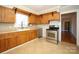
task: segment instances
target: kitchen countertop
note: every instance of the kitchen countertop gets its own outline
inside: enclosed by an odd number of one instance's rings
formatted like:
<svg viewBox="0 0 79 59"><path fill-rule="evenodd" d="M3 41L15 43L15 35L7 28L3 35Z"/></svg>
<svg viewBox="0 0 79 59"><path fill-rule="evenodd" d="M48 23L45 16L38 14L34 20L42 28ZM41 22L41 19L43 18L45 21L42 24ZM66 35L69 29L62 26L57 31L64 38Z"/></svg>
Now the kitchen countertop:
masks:
<svg viewBox="0 0 79 59"><path fill-rule="evenodd" d="M18 32L30 30L34 30L38 28L25 28L23 29L10 29L0 30L0 34L9 33L14 32Z"/></svg>

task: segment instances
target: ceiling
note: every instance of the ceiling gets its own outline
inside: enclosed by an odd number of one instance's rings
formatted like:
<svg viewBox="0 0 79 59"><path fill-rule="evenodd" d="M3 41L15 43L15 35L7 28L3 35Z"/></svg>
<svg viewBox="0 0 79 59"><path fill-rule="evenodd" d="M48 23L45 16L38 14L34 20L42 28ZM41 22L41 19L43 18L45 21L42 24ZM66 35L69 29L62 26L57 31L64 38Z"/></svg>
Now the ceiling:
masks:
<svg viewBox="0 0 79 59"><path fill-rule="evenodd" d="M62 12L62 13L65 12L66 14L66 10L68 13L68 11L72 11L78 9L79 9L79 5L2 5L6 7L13 8L14 7L19 8L23 10L26 10L27 11L38 15L46 13L55 11Z"/></svg>
<svg viewBox="0 0 79 59"><path fill-rule="evenodd" d="M58 5L4 5L7 7L11 8L16 7L27 11L31 12L35 14L39 14L38 15L50 12L54 11L58 11L60 6Z"/></svg>
<svg viewBox="0 0 79 59"><path fill-rule="evenodd" d="M58 5L26 5L25 7L35 11L38 12L45 10L56 7Z"/></svg>

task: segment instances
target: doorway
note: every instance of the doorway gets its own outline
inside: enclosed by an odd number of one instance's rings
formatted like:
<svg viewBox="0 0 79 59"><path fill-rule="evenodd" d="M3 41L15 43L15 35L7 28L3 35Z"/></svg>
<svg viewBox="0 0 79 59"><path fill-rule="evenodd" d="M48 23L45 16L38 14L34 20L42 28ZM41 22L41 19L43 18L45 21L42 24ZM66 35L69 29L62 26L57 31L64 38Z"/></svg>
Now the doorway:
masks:
<svg viewBox="0 0 79 59"><path fill-rule="evenodd" d="M64 30L68 31L69 33L71 30L71 22L69 21L65 21L64 24Z"/></svg>
<svg viewBox="0 0 79 59"><path fill-rule="evenodd" d="M72 13L62 14L61 17L61 21L62 27L61 25L62 31L61 30L62 33L62 40L60 41L65 42L75 44L76 44L76 12L74 12Z"/></svg>

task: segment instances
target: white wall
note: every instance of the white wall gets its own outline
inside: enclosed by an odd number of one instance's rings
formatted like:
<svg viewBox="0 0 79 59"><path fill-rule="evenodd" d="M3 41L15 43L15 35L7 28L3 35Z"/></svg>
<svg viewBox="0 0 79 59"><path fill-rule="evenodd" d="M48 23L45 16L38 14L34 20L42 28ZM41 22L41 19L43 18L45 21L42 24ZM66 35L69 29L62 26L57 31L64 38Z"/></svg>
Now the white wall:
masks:
<svg viewBox="0 0 79 59"><path fill-rule="evenodd" d="M76 16L75 14L72 18L72 26L71 24L72 28L71 30L73 31L71 31L74 37L77 38L76 35L77 37L76 29L77 31L77 26L76 28L77 24L77 21Z"/></svg>
<svg viewBox="0 0 79 59"><path fill-rule="evenodd" d="M59 30L59 40L61 43L61 28L62 30L61 25L61 17L60 15L60 19ZM61 13L60 14L61 16Z"/></svg>
<svg viewBox="0 0 79 59"><path fill-rule="evenodd" d="M79 46L79 10L77 10L77 46Z"/></svg>

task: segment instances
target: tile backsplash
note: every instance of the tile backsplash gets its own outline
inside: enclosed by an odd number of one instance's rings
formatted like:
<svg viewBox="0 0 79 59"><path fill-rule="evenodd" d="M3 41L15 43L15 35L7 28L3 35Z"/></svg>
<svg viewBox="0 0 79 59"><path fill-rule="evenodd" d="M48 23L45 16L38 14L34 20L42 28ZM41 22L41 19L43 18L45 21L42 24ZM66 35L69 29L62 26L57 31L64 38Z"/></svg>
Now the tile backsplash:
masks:
<svg viewBox="0 0 79 59"><path fill-rule="evenodd" d="M14 29L14 24L12 23L0 23L0 30L3 30Z"/></svg>
<svg viewBox="0 0 79 59"><path fill-rule="evenodd" d="M50 25L59 25L60 21L50 21Z"/></svg>

